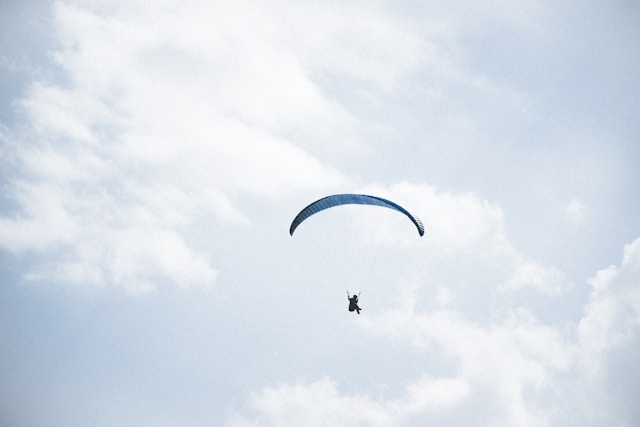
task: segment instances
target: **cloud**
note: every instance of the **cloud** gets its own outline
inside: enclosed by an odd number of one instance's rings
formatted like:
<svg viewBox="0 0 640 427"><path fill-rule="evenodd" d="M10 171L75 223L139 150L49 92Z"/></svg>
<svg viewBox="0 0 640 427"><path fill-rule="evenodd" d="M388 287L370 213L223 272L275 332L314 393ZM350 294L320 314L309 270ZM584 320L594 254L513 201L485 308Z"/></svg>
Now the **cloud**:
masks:
<svg viewBox="0 0 640 427"><path fill-rule="evenodd" d="M289 1L202 2L70 0L54 4L49 68L28 73L33 82L16 103L20 123L0 124L2 179L0 249L10 254L8 269L27 264L24 279L117 289L143 296L158 287L205 288L224 282L214 298L163 304L174 292L141 301L154 330L132 318L131 337L147 336L164 349L170 362L192 356L183 341L190 336L198 358L211 363L186 364L169 375L201 379L188 386L202 406L185 417L222 419L245 396L250 410L231 419L230 425L638 425L637 378L639 241L628 244L621 264L599 270L584 290L569 286L562 270L531 255L536 249L518 247L557 199L566 225L584 225L593 215L576 190L581 162L573 148L545 148L544 140L564 140L566 110L581 123L596 116L572 104L572 91L585 85L572 76L593 76L581 52L587 44L563 36L581 34L579 26L547 27L571 21L544 2L469 1L388 3ZM381 209L343 211L357 254L329 273L343 287L343 270L362 271L360 248L379 254L381 276L364 285L380 288L363 292L364 315L340 318L317 301L334 293L313 267L290 256L305 244L284 246L289 205L335 190L378 194L396 201L424 220L426 235L420 239L407 219ZM6 294L21 299L15 310L30 318L21 331L41 330L48 340L29 339L10 349L8 361L22 359L46 373L44 389L60 389L54 379L71 366L80 378L94 367L108 370L113 381L92 394L118 395L120 365L94 329L119 316L105 299L96 318L77 312L60 320L57 297L48 316L27 316L40 306L9 287ZM151 401L128 405L138 419L152 412L184 421L182 409L155 393ZM81 347L64 352L64 369L21 354L46 356L82 333ZM120 374L132 381L126 366L149 366L148 338L133 350ZM0 67L12 74L31 62L1 55ZM585 259L554 257L572 246L559 246L545 257L562 266ZM75 381L63 384L60 396L78 396ZM159 317L175 326L177 341L164 333ZM19 400L42 394L42 387L23 391ZM520 223L504 205L505 198L519 209ZM57 409L55 402L35 415L44 419ZM562 36L559 54L548 49L558 44L547 35ZM533 137L543 148L520 150ZM88 328L74 329L79 315ZM448 191L448 186L471 189L466 192ZM94 404L89 391L84 410ZM304 262L314 256L299 250ZM537 68L540 56L551 60ZM112 331L122 337L119 321ZM145 378L132 379L144 389Z"/></svg>
<svg viewBox="0 0 640 427"><path fill-rule="evenodd" d="M364 220L363 233L375 226L378 245L388 245L403 253L414 252L407 264L409 272L392 282L393 292L381 307L367 307L366 317L358 317L356 324L366 336L394 344L397 352L394 362L402 366L411 352L423 355L423 362L414 369L414 375L424 375L424 380L400 380L402 396L361 391L339 392L341 384L334 379L269 387L258 394L252 404L257 417L242 418L248 424L280 425L293 422L292 414L315 413L315 419L347 425L374 424L361 413L376 414L377 420L390 420L389 425L460 424L538 425L562 425L570 421L590 425L613 424L630 425L638 416L627 393L635 394L637 387L624 377L638 359L634 349L639 341L640 313L640 239L626 246L621 264L600 270L590 282L592 291L583 316L557 322L545 312L544 305L557 301L564 310L574 310L579 302L564 297L567 284L562 273L526 257L511 244L505 230L503 214L499 207L472 195L439 191L428 185L403 182L395 185L365 187L364 191L382 195L398 202L423 219L428 233L422 238L396 238L398 234L412 235L410 227L389 217L361 211L352 219L358 224ZM447 376L433 379L432 372L443 372L440 366L434 367L433 358L447 361ZM392 380L385 387L396 389L399 385ZM340 409L344 406L355 409L350 412ZM398 232L405 225L408 233Z"/></svg>
<svg viewBox="0 0 640 427"><path fill-rule="evenodd" d="M393 343L398 350L394 363L402 365L411 348L424 356L423 361L413 373L421 378L402 383L401 394L341 391L341 384L332 379L271 386L260 391L251 401L253 415L238 416L230 425L289 425L310 414L319 425L423 425L480 424L545 426L578 423L582 425L635 425L638 416L634 397L637 392L637 377L634 373L638 358L637 345L640 340L640 295L638 284L640 277L640 238L625 246L622 264L600 270L590 282L592 291L582 317L567 326L545 323L526 305L506 305L488 322L474 321L470 312L447 293L444 303L428 306L421 304L420 294L425 283L414 282L400 290L397 305L378 313L369 311L365 317L359 317L357 324L367 336ZM428 373L437 369L430 354L448 363L449 376L434 378ZM446 283L439 286L439 296L444 291Z"/></svg>
<svg viewBox="0 0 640 427"><path fill-rule="evenodd" d="M297 3L287 12L293 15L292 23L305 24L304 30L298 26L297 31L302 35L302 39L296 42L297 54L316 71L358 81L361 85L375 91L381 90L387 92L393 89L423 61L425 49L424 41L408 19L390 8L383 5L365 8L356 3L346 3L338 7L328 7L320 2L307 3L302 7Z"/></svg>
<svg viewBox="0 0 640 427"><path fill-rule="evenodd" d="M571 336L563 329L543 321L531 296L552 299L562 294L565 281L561 273L524 256L511 244L505 231L504 216L499 207L472 194L440 191L429 185L404 182L400 184L368 186L363 191L382 195L396 201L423 219L427 232L424 238L413 236L410 224L396 223L393 215L384 216L362 210L353 218L356 223L365 223L362 233L377 234L375 244L392 247L406 256L406 271L389 285L393 290L387 300L378 302L381 307L367 307L366 316L359 317L356 324L365 336L394 343L397 353L393 363L401 365L407 361L407 354L416 352L424 358L415 370L412 380L392 380L388 387L402 390L401 397L391 394L379 396L366 391L339 392L339 384L333 379L266 388L252 401L257 417L242 419L249 424L282 425L294 423L301 414L314 414L313 418L324 424L443 425L487 424L498 425L548 425L557 407L546 400L557 392L556 378L567 374L574 367L575 354ZM447 375L433 364L445 363ZM434 379L433 372L443 375ZM521 292L527 298L516 298Z"/></svg>
<svg viewBox="0 0 640 427"><path fill-rule="evenodd" d="M590 298L578 327L581 361L590 378L595 379L607 374L607 360L610 355L624 351L631 351L639 336L640 327L640 238L625 246L621 266L611 266L597 272L596 276L590 280L591 290Z"/></svg>
<svg viewBox="0 0 640 427"><path fill-rule="evenodd" d="M565 283L565 279L563 274L560 270L553 268L546 268L537 263L522 256L514 253L512 262L513 264L513 270L509 278L499 289L503 291L513 291L530 286L551 295L558 295L562 293L562 288Z"/></svg>
<svg viewBox="0 0 640 427"><path fill-rule="evenodd" d="M587 210L587 206L583 202L576 198L574 198L566 205L565 210L565 214L566 218L570 220L573 224L579 225L583 224L586 219Z"/></svg>
<svg viewBox="0 0 640 427"><path fill-rule="evenodd" d="M366 396L341 394L337 383L327 378L307 384L285 385L265 388L252 402L253 408L259 415L252 419L239 417L228 424L231 426L270 425L302 425L317 426L338 425L343 426L370 425L403 426L411 416L421 412L436 412L447 409L464 399L468 392L468 386L462 381L448 378L438 379L424 377L407 387L404 395L397 400L385 401L378 401Z"/></svg>
<svg viewBox="0 0 640 427"><path fill-rule="evenodd" d="M469 385L468 402L454 409L472 413L471 419L508 425L545 425L546 416L536 404L536 396L543 396L553 390L553 378L557 373L567 371L572 360L571 348L561 333L537 320L531 312L525 309L508 310L504 321L485 326L468 320L464 314L450 309L444 309L429 313L399 309L390 311L375 319L367 320L364 330L380 336L390 335L431 352L442 349L444 358L456 361L457 380ZM493 403L483 408L484 399Z"/></svg>
<svg viewBox="0 0 640 427"><path fill-rule="evenodd" d="M475 263L479 261L492 268L499 286L494 290L506 293L515 292L528 288L535 289L549 295L561 294L566 281L562 272L557 269L546 267L520 253L510 242L506 232L504 214L500 207L471 193L456 193L439 190L431 185L403 182L389 185L370 185L363 188L362 192L387 197L403 206L423 221L426 230L424 239L415 239L413 234L398 231L407 229L400 222L407 222L398 216L389 215L385 218L372 211L358 211L357 224L361 232L360 239L370 242L374 238L378 239L378 243L409 246L424 251L428 264L447 263L463 259ZM376 233L370 233L375 224ZM460 271L466 269L457 267Z"/></svg>
<svg viewBox="0 0 640 427"><path fill-rule="evenodd" d="M35 250L45 258L28 277L102 285L114 284L134 292L149 291L151 283L170 282L186 285L209 285L216 278L215 262L204 247L193 244L202 222L211 217L217 225L248 227L252 219L235 204L243 196L278 198L298 189L314 189L341 185L349 178L324 164L280 134L312 118L323 128L344 128L353 119L324 95L273 32L270 26L256 32L236 33L236 26L257 15L243 8L223 10L202 5L174 8L170 3L141 15L132 7L112 8L100 3L82 6L66 3L55 4L56 31L61 47L54 55L65 76L65 82L35 82L20 103L29 127L4 132L12 155L6 157L16 173L9 178L8 194L17 209L0 217L0 247L16 253ZM206 38L193 33L194 20L220 33Z"/></svg>
<svg viewBox="0 0 640 427"><path fill-rule="evenodd" d="M328 378L315 382L264 388L252 401L253 410L259 415L234 420L230 425L289 425L307 421L311 425L424 425L424 423L459 424L546 425L549 415L536 405L532 396L543 396L553 390L553 374L566 370L570 360L570 353L561 336L555 331L541 324L526 312L514 312L506 323L487 328L468 322L458 314L445 311L433 314L406 313L398 311L367 321L366 331L378 335L390 330L414 336L408 338L410 342L424 339L433 340L435 345L444 347L444 358L456 361L456 376L448 378L433 378L425 376L405 386L403 395L398 398L374 398L371 394L341 393L336 382ZM426 363L423 370L430 369Z"/></svg>
<svg viewBox="0 0 640 427"><path fill-rule="evenodd" d="M338 81L357 81L366 94L349 91L370 101L395 89L422 65L446 63L446 74L490 91L501 91L484 77L471 75L446 57L452 46L442 41L447 32L436 24L427 37L399 11L381 5L363 10L359 5L345 4L338 8L320 2L302 5L293 2L282 8L260 2L228 5L201 3L187 5L170 1L148 8L137 2L55 2L54 23L57 50L52 54L62 79L35 81L20 103L27 127L10 133L15 157L14 173L7 188L17 210L0 218L0 247L19 253L34 249L44 257L44 265L56 265L54 277L105 285L114 281L138 283L146 290L150 276L158 275L172 282L211 283L216 275L215 261L204 246L195 246L196 226L209 217L211 226L249 227L252 217L237 202L244 197L279 198L302 189L309 191L347 186L355 181L350 175L326 164L327 153L348 153L370 130L332 87ZM444 215L457 215L454 221L432 214L432 237L446 241L445 246L469 245L485 233L501 235L483 227L501 226L500 211L475 199L452 198ZM192 260L197 275L186 279L161 255L171 251L144 251L145 245L134 240L146 235L159 236L158 244L176 243L182 258ZM144 252L152 259L141 263L159 266L156 271L120 267L118 274L108 275L122 252L138 258ZM490 216L484 219L460 213L471 208Z"/></svg>

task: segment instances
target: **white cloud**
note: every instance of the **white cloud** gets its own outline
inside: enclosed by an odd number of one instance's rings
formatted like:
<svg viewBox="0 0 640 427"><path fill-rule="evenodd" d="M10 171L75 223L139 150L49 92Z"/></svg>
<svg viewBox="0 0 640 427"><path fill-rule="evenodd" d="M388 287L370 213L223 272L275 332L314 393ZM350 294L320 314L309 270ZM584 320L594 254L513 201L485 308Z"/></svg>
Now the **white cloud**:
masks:
<svg viewBox="0 0 640 427"><path fill-rule="evenodd" d="M352 119L319 91L287 47L278 41L277 27L258 27L252 32L237 33L237 27L261 16L250 9L201 5L174 7L169 3L142 14L133 7L114 7L93 2L82 6L57 2L55 9L57 28L62 47L54 56L68 77L66 85L35 82L21 103L32 128L28 132L11 134L20 172L9 187L20 212L0 219L0 246L18 253L34 248L50 258L29 278L46 277L67 281L118 285L137 293L164 279L180 284L208 284L217 276L205 248L193 246L194 224L210 216L223 225L247 225L252 220L235 205L242 193L260 197L280 197L296 189L323 188L345 183L349 178L327 167L277 133L311 119L327 129L348 127ZM208 28L218 34L194 34L194 28Z"/></svg>
<svg viewBox="0 0 640 427"><path fill-rule="evenodd" d="M563 274L559 270L543 266L519 253L510 242L506 233L504 215L499 206L470 194L439 191L433 186L405 182L388 186L373 185L362 188L363 192L390 198L406 208L421 219L425 227L425 235L422 240L418 239L411 233L398 231L409 231L409 227L404 227L400 222L407 222L404 218L391 216L386 217L362 211L358 213L357 222L361 230L361 239L368 240L375 238L381 243L396 245L400 244L412 246L427 251L426 257L440 261L444 259L449 260L458 258L475 262L479 260L502 276L501 283L495 283L499 292L513 292L529 287L550 295L559 295L566 283ZM374 222L376 233L371 232Z"/></svg>
<svg viewBox="0 0 640 427"><path fill-rule="evenodd" d="M257 415L253 418L243 417L235 420L230 425L294 425L303 422L312 425L422 425L438 421L447 424L547 425L549 414L545 414L536 404L532 396L542 396L553 391L553 375L568 368L570 360L570 351L563 338L554 330L543 325L526 312L514 312L506 323L485 328L467 321L458 314L446 311L430 314L395 311L367 321L366 331L383 336L392 330L412 342L426 339L444 349L443 357L456 362L456 376L449 378L432 378L427 375L406 385L402 396L397 398L376 398L369 394L341 393L336 382L326 378L316 382L269 387L261 391L253 401L253 408Z"/></svg>
<svg viewBox="0 0 640 427"><path fill-rule="evenodd" d="M338 7L328 7L322 2L297 4L288 11L295 18L291 21L300 25L297 29L302 36L301 40L296 41L296 52L317 71L354 79L373 89L387 91L396 88L399 82L419 64L423 61L425 50L424 41L415 30L410 20L382 4L364 8L358 3L345 3Z"/></svg>
<svg viewBox="0 0 640 427"><path fill-rule="evenodd" d="M261 414L256 425L308 425L313 426L336 425L357 425L362 423L371 424L379 423L393 426L394 421L385 411L381 404L363 396L343 396L339 391L335 382L329 379L324 379L310 384L286 385L266 389L254 400L254 406Z"/></svg>
<svg viewBox="0 0 640 427"><path fill-rule="evenodd" d="M112 238L86 238L90 231L123 238L147 232L150 220L155 234L174 233L196 260L209 258L187 243L190 224L207 212L225 224L247 224L251 220L234 205L239 195L279 197L295 189L335 188L351 181L349 177L322 164L300 147L346 146L363 131L355 117L321 87L337 77L359 80L373 92L391 90L425 60L436 64L447 56L438 43L425 42L424 35L398 13L381 6L364 10L351 4L338 8L321 4L289 4L283 9L256 2L254 6L164 3L150 10L137 3L115 5L98 2L58 2L55 7L56 31L61 47L54 56L66 75L66 84L35 82L21 104L31 122L33 132L20 138L39 141L30 148L19 150L25 173L24 188L34 194L43 194L43 183L66 196L55 202L57 215L45 218L36 201L22 202L25 216L3 219L3 246L13 250L54 248L56 244L72 245L75 238L115 245L133 246ZM497 235L485 227L501 226L501 212L478 200L452 197L444 215L457 218L430 217L432 238L446 240L448 244L466 246L486 233ZM92 256L68 261L73 278L93 265ZM470 208L485 213L488 219L462 213ZM124 225L124 217L132 213L136 225ZM105 277L97 270L110 267L104 264L86 277ZM213 277L213 267L203 270L203 277ZM156 254L158 265L167 260ZM18 239L17 229L28 231ZM286 135L297 137L294 145ZM429 33L439 38L438 29ZM252 31L238 31L249 25ZM476 82L476 76L462 79Z"/></svg>
<svg viewBox="0 0 640 427"><path fill-rule="evenodd" d="M586 307L578 328L580 353L583 365L592 379L596 379L606 375L607 363L607 357L612 354L624 351L633 351L629 346L637 341L640 331L640 238L625 246L623 259L620 266L611 266L598 272L590 282L592 288L589 303Z"/></svg>
<svg viewBox="0 0 640 427"><path fill-rule="evenodd" d="M323 164L301 146L319 153L344 151L367 130L339 99L324 92L337 77L358 81L370 100L397 87L421 64L447 63L447 75L457 75L471 86L494 87L486 78L470 75L447 58L446 29L436 25L425 34L398 12L382 5L363 10L360 5L288 4L281 8L265 3L224 5L220 4L165 2L150 9L140 2L57 2L54 7L56 36L60 47L53 56L64 73L64 83L35 82L21 103L31 129L15 137L23 171L12 191L22 213L0 221L0 245L15 252L32 249L53 251L61 245L68 249L59 269L59 277L92 278L92 282L109 283L110 262L97 262L107 253L125 252L140 258L131 236L170 235L202 274L187 281L212 281L215 271L204 249L191 246L192 224L209 214L220 224L250 224L251 218L236 205L240 196L280 197L298 189L312 190L343 187L353 179ZM427 211L432 241L442 243L445 250L468 247L488 234L501 240L502 212L483 200L437 194L433 188L423 188L421 204L427 207L436 199L441 208ZM158 273L180 283L180 272L170 266L157 268ZM148 255L159 266L169 262L159 251ZM143 274L123 267L120 274L137 276ZM80 256L74 245L81 246L92 256ZM486 216L465 215L468 209ZM401 185L391 191L402 195Z"/></svg>
<svg viewBox="0 0 640 427"><path fill-rule="evenodd" d="M3 295L19 297L12 337L32 337L12 345L5 362L22 359L13 379L40 368L45 382L12 398L23 406L47 390L60 389L59 397L33 416L72 426L61 412L75 420L94 407L95 396L118 396L123 375L137 390L157 385L145 369L150 363L167 369L167 377L198 379L179 391L192 395L187 416L172 384L142 403L132 400L118 419L154 417L178 424L219 421L246 397L251 412L233 418L231 425L637 425L637 366L640 316L638 240L627 246L622 263L598 271L587 290L569 288L563 272L532 255L537 248L527 247L550 205L564 218L555 230L596 220L585 200L604 200L603 206L621 206L605 196L614 185L593 186L579 179L581 171L599 183L636 182L611 166L625 153L610 143L633 134L618 107L629 104L610 89L605 97L614 122L574 103L597 95L597 84L584 93L580 78L629 86L632 67L611 66L603 80L587 57L594 45L580 40L588 28L615 28L599 42L631 52L629 25L610 25L621 11L614 6L604 20L588 9L574 26L570 7L522 1L377 2L275 1L217 2L66 0L54 3L54 69L28 66L33 81L21 100L7 100L21 109L5 116L24 120L0 128L3 173L0 224L0 249L21 255L3 260L12 271L28 263L25 279L121 289L132 294L147 294L159 286L206 288L219 281L226 285L206 299L183 299L164 317L172 291L135 304L150 316L127 320L124 349L106 341L123 336L122 322L107 323L120 313L106 298L97 317L83 309L57 317L58 294L46 316L28 316L42 301L10 286ZM322 269L291 261L299 246L285 246L287 220L301 199L335 190L380 194L400 203L423 220L427 234L421 239L407 219L383 209L343 211L346 225L357 234L349 243L381 255L363 286L363 315L350 317L342 305L334 311L322 304L351 283L338 267L326 275L338 283L338 291L303 280ZM543 255L578 276L595 271L579 242L564 241L548 253L548 235L538 235ZM570 143L548 145L575 134L576 119L594 135L609 135L606 151L594 136L579 151ZM365 270L360 253L351 259L333 250L350 274ZM0 55L0 67L12 73L33 61ZM92 390L84 382L97 367L113 381ZM87 328L62 328L78 320L89 320ZM584 161L607 151L610 162ZM77 408L63 408L70 396L79 396ZM58 365L37 358L63 354ZM161 347L167 353L159 360L147 353ZM609 235L627 235L631 221ZM141 375L130 377L130 366L142 366ZM613 244L592 240L605 253ZM172 325L168 330L155 322L160 316ZM95 325L112 333L94 335ZM115 362L126 351L126 366ZM39 330L47 340L32 339Z"/></svg>
<svg viewBox="0 0 640 427"><path fill-rule="evenodd" d="M582 201L577 198L573 198L565 207L565 214L566 218L576 225L580 225L584 223L586 219L587 211L587 207Z"/></svg>
<svg viewBox="0 0 640 427"><path fill-rule="evenodd" d="M407 387L404 395L396 400L380 401L364 395L349 395L341 393L336 382L327 378L306 384L286 385L265 388L253 401L253 406L258 415L253 419L239 418L231 422L230 426L269 425L279 426L292 425L327 426L331 425L342 426L371 425L397 426L405 425L408 418L423 412L437 412L451 408L466 398L469 391L466 382L448 378L436 379L424 377Z"/></svg>
<svg viewBox="0 0 640 427"><path fill-rule="evenodd" d="M640 296L638 285L640 266L640 238L625 247L623 263L600 271L591 282L593 290L582 319L574 325L555 326L545 323L524 306L504 305L501 314L488 323L475 322L442 285L438 289L444 304L422 307L419 300L420 285L414 282L402 290L398 305L380 313L368 312L366 316L358 318L357 324L367 336L402 344L396 363L401 363L410 348L424 355L424 365L414 373L422 377L403 384L401 396L375 392L341 391L339 382L329 379L268 387L259 392L252 401L253 415L238 416L230 425L291 425L309 417L319 425L369 425L480 424L541 426L580 423L584 425L633 425L635 411L631 406L634 400L617 394L637 390L637 384L620 389L625 380L620 378L603 381L603 377L630 373L618 373L614 364L618 360L627 360L626 369L636 364L635 348L640 338ZM433 369L430 354L448 361L452 375L445 378L434 378L427 373Z"/></svg>
<svg viewBox="0 0 640 427"><path fill-rule="evenodd" d="M294 414L313 413L320 423L346 425L361 423L375 425L423 425L431 422L447 424L548 425L556 406L542 403L557 392L555 379L571 370L574 362L574 347L567 332L544 323L525 299L514 305L514 296L527 288L547 298L558 297L565 282L560 272L543 266L519 253L508 240L500 207L471 195L442 192L423 184L402 183L389 186L369 186L362 190L388 197L404 206L423 219L427 232L423 239L415 237L405 218L401 225L372 212L362 227L371 235L372 221L380 232L379 244L393 246L408 257L406 269L418 272L415 276L407 275L393 282L393 296L376 309L370 309L356 323L366 335L381 340L390 340L400 347L397 363L401 363L409 350L425 355L425 364L415 373L426 376L402 384L403 397L375 397L368 393L338 393L338 383L330 379L315 383L279 386L265 390L256 398L257 422L269 425L295 424ZM448 362L450 377L432 379L429 358L432 353ZM358 417L364 412L376 414L378 421ZM359 223L369 215L360 210L355 221ZM343 413L340 409L343 405L355 410ZM341 414L338 422L332 414ZM409 237L397 238L398 233ZM326 392L320 396L318 388ZM400 233L403 224L408 226Z"/></svg>
<svg viewBox="0 0 640 427"><path fill-rule="evenodd" d="M564 276L560 270L551 268L546 268L531 260L526 259L520 255L514 254L512 262L513 269L509 278L504 284L500 286L500 290L505 291L514 291L525 287L530 286L551 295L558 295L562 293L562 287L565 282Z"/></svg>

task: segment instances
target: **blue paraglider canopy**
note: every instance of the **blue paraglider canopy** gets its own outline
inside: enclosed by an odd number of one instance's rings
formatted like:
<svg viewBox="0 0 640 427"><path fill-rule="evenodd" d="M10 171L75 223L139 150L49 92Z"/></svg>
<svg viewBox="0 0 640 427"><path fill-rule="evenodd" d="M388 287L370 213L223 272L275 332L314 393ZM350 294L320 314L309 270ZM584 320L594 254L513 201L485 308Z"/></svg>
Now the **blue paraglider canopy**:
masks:
<svg viewBox="0 0 640 427"><path fill-rule="evenodd" d="M414 216L408 211L399 205L389 200L380 197L360 194L338 194L322 198L312 203L299 212L290 225L290 235L292 236L297 227L304 221L311 216L326 209L338 206L352 204L378 206L391 209L401 213L411 220L416 227L420 236L424 236L424 227L420 219Z"/></svg>

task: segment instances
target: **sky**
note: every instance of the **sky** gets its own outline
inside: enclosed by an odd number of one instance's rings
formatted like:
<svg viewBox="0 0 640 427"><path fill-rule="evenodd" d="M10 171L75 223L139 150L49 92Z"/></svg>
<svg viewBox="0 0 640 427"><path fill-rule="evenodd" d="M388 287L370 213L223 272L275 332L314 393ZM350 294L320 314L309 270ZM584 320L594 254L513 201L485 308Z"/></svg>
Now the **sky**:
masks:
<svg viewBox="0 0 640 427"><path fill-rule="evenodd" d="M0 422L8 426L453 426L639 426L640 294L640 6L634 1L286 1L4 0L0 6ZM421 238L406 217L380 207L348 206L324 211L306 220L291 237L288 228L298 211L318 198L335 193L361 193L390 198L421 219L427 232ZM347 311L347 292L360 294L361 315Z"/></svg>

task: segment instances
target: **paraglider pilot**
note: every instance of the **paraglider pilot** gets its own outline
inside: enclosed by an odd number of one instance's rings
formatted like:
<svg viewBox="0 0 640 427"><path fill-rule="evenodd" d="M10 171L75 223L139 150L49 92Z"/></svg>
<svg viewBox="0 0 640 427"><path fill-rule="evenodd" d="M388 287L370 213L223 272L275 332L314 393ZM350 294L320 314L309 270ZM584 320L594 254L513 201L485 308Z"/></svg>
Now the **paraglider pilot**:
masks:
<svg viewBox="0 0 640 427"><path fill-rule="evenodd" d="M358 315L359 314L361 309L358 305L358 297L359 296L355 295L352 297L350 297L348 292L347 292L349 303L349 311L351 312L356 311Z"/></svg>

